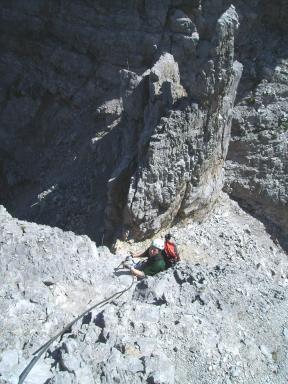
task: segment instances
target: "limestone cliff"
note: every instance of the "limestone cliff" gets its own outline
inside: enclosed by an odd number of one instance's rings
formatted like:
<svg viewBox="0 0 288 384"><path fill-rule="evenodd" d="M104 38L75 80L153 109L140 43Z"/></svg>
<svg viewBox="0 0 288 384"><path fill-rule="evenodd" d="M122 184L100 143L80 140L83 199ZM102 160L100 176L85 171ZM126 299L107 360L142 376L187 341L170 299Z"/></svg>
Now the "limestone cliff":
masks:
<svg viewBox="0 0 288 384"><path fill-rule="evenodd" d="M239 13L240 25L235 47L237 59L243 63L244 68L243 75L238 91L237 100L232 122L232 136L226 164L226 190L247 209L266 223L274 235L280 230L280 240L287 249L288 217L288 127L288 52L287 43L288 7L287 1L279 0L272 3L268 1L255 1L249 2L249 6L240 0L235 5Z"/></svg>
<svg viewBox="0 0 288 384"><path fill-rule="evenodd" d="M234 37L238 24L238 17L234 7L211 7L198 1L131 1L121 4L117 1L103 2L55 2L3 3L1 17L1 71L2 75L1 104L1 199L10 211L19 217L87 234L99 242L112 241L118 236L141 238L149 236L178 219L192 214L201 215L212 206L223 185L223 167L228 145L233 104L242 66L234 61Z"/></svg>
<svg viewBox="0 0 288 384"><path fill-rule="evenodd" d="M71 3L56 1L29 2L5 1L1 2L0 71L1 80L0 95L0 200L12 214L20 218L51 225L88 235L99 243L112 241L117 237L146 237L188 215L199 217L210 209L223 186L223 167L227 152L232 120L232 136L226 164L226 190L251 212L282 230L282 238L287 232L287 50L287 1L281 0L271 2L267 0L235 1L233 7L228 0L169 0L89 1L78 1ZM235 59L243 64L243 75L239 83L235 110L231 114L242 67Z"/></svg>

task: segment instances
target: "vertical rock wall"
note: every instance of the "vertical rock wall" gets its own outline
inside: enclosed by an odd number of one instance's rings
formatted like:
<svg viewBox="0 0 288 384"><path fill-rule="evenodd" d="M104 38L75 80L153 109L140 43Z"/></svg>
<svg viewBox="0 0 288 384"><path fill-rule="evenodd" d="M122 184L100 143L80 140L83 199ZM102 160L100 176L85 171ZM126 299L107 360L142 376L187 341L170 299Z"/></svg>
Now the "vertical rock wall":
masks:
<svg viewBox="0 0 288 384"><path fill-rule="evenodd" d="M288 5L286 1L279 0L272 3L268 1L252 1L249 7L240 1L235 4L239 13L241 24L236 40L236 56L244 65L244 71L238 90L238 95L232 123L232 137L226 164L226 190L248 210L266 223L274 235L279 235L283 245L287 247L288 219L288 63L287 35L288 29Z"/></svg>
<svg viewBox="0 0 288 384"><path fill-rule="evenodd" d="M141 238L154 233L179 217L205 212L217 197L223 183L222 169L227 150L233 102L242 67L234 61L234 35L238 25L237 13L232 6L223 7L222 2L169 0L153 1L131 0L123 2L79 1L73 2L2 2L1 17L0 159L1 201L12 214L22 218L87 234L99 242L112 240L118 236L126 235Z"/></svg>
<svg viewBox="0 0 288 384"><path fill-rule="evenodd" d="M136 167L131 171L132 177L128 181L128 199L119 208L117 198L127 170L127 166L123 168L123 163L113 176L111 183L107 216L108 226L111 219L124 224L124 235L140 238L150 235L169 225L176 219L192 215L203 215L212 206L223 186L223 165L227 153L230 134L231 114L238 84L242 69L241 64L234 62L234 34L239 22L233 5L218 19L210 32L212 38L209 42L197 32L197 25L183 11L175 10L171 13L164 41L170 41L171 53L162 54L154 66L133 82L135 97L130 85L129 90L124 89L124 113L130 124L140 104L143 111L143 100L146 100L136 153L132 162L136 160ZM139 87L146 93L139 98ZM130 79L136 79L136 74L129 73Z"/></svg>

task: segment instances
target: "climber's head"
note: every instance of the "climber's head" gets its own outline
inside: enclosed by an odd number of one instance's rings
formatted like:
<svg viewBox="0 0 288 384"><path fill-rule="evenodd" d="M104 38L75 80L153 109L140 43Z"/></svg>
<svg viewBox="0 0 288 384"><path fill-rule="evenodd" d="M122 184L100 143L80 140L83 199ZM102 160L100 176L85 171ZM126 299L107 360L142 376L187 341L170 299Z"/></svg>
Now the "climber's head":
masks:
<svg viewBox="0 0 288 384"><path fill-rule="evenodd" d="M164 250L164 241L161 239L154 239L151 244L149 248L149 252L150 256L153 256L159 253L163 250Z"/></svg>

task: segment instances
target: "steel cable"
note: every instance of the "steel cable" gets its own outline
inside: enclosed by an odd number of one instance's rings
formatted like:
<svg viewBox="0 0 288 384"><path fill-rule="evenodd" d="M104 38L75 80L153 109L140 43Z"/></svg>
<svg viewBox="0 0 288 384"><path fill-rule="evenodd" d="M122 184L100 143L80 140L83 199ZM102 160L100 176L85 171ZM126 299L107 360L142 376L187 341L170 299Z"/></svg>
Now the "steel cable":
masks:
<svg viewBox="0 0 288 384"><path fill-rule="evenodd" d="M132 281L128 288L126 288L123 290L115 293L109 297L92 306L86 310L75 319L67 325L58 333L42 346L32 354L35 355L28 365L23 371L20 375L19 378L18 384L22 384L29 373L40 358L43 354L48 348L57 338L61 336L69 329L79 320L95 308L99 306L103 306L109 302L113 299L117 299L130 289L134 283L134 276L132 276Z"/></svg>

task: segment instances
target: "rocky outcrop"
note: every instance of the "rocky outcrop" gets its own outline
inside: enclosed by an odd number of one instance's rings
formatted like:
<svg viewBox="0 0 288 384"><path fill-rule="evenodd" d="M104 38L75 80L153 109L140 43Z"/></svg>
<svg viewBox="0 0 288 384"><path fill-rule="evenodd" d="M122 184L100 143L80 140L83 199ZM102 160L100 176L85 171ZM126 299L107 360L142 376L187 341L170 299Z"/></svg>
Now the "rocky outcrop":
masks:
<svg viewBox="0 0 288 384"><path fill-rule="evenodd" d="M110 242L120 236L143 238L172 222L188 215L202 216L215 201L223 183L223 167L230 135L231 110L241 69L233 57L244 65L243 77L239 84L236 109L232 123L232 139L226 165L226 191L257 215L282 228L284 237L287 230L287 131L287 48L285 38L287 31L287 1L281 0L271 2L267 0L235 1L233 7L229 1L200 1L172 0L150 1L134 0L121 4L117 1L103 2L77 2L72 6L62 2L52 5L48 2L12 4L6 1L2 3L1 15L0 102L0 200L15 216L89 235L99 243Z"/></svg>
<svg viewBox="0 0 288 384"><path fill-rule="evenodd" d="M60 229L13 219L1 205L0 208L0 255L1 259L0 276L1 281L0 294L1 301L0 326L1 330L0 351L0 384L18 382L18 377L31 356L31 347L36 348L53 333L60 330L65 325L70 322L74 315L90 307L95 300L99 301L126 287L131 281L131 276L124 276L116 279L112 272L122 258L111 254L107 248L99 248L86 236L77 236L71 232L65 232ZM52 377L48 361L53 362L49 359L38 363L32 376L32 382L40 384ZM64 359L63 364L69 371L72 362ZM75 354L72 360L78 359ZM86 372L84 368L83 377Z"/></svg>
<svg viewBox="0 0 288 384"><path fill-rule="evenodd" d="M280 0L273 3L256 1L251 2L249 9L240 1L235 4L240 16L241 24L235 43L236 56L244 65L243 77L240 82L236 106L232 122L232 136L226 164L226 190L246 208L255 215L263 220L273 233L277 235L283 246L287 248L288 218L288 161L287 154L288 130L288 91L287 62L288 52L285 37L287 33L287 2Z"/></svg>
<svg viewBox="0 0 288 384"><path fill-rule="evenodd" d="M215 28L215 35L210 44L201 40L191 19L182 13L175 13L171 15L169 36L175 57L167 53L162 55L150 71L146 71L141 78L135 74L125 72L125 79L129 77L128 90L124 89L123 103L129 126L132 119L141 115L146 94L146 104L144 108L143 125L136 148L136 153L132 153L130 162L126 153L121 165L111 177L109 192L109 207L106 215L108 223L112 221L111 229L115 231L115 221L122 226L125 236L139 239L153 234L177 219L193 215L199 216L211 208L223 186L223 166L228 148L230 133L231 113L241 72L241 65L233 61L233 39L238 23L235 9L232 7L218 19ZM119 208L119 191L123 186L125 178L128 183L128 196ZM131 167L132 179L127 178L127 168L137 156L136 166ZM177 50L173 49L175 30L183 39L177 39ZM197 53L202 49L205 44L206 56L197 58ZM186 51L185 47L189 43L193 49ZM139 86L143 93L140 97Z"/></svg>
<svg viewBox="0 0 288 384"><path fill-rule="evenodd" d="M288 231L288 150L287 146L288 140L288 105L287 101L288 89L288 83L277 82L277 74L275 74L275 82L270 83L264 81L239 103L235 109L233 121L233 136L230 146L230 150L226 167L226 189L247 208L259 217L268 219L277 228L281 230L283 238ZM279 72L284 71L285 66L283 62L278 68Z"/></svg>
<svg viewBox="0 0 288 384"><path fill-rule="evenodd" d="M55 226L88 235L99 243L112 241L115 237L125 235L143 238L183 216L205 212L215 202L223 183L222 170L228 144L231 110L241 70L240 65L233 62L234 35L238 25L237 13L233 7L212 6L207 3L166 0L156 2L137 0L121 4L117 1L109 1L109 6L99 2L78 2L72 5L64 3L52 5L48 2L19 4L15 7L4 1L1 14L1 54L0 69L3 76L0 107L1 143L0 178L5 188L1 189L1 201L17 217Z"/></svg>
<svg viewBox="0 0 288 384"><path fill-rule="evenodd" d="M188 220L185 226L170 228L179 247L182 260L175 268L138 282L121 297L89 313L49 347L48 352L36 363L25 381L30 384L59 383L145 383L149 382L193 384L218 381L227 382L258 382L284 383L287 376L288 325L287 320L287 257L280 248L274 244L260 222L246 214L225 196L221 196L219 204L215 206L209 218L201 224ZM76 316L99 301L129 286L131 278L124 269L114 270L130 249L141 249L141 244L124 244L115 256L104 247L97 248L87 237L14 219L2 208L0 212L1 300L0 324L2 332L0 340L0 383L9 384L16 383L20 374L32 358L32 353L45 343Z"/></svg>

